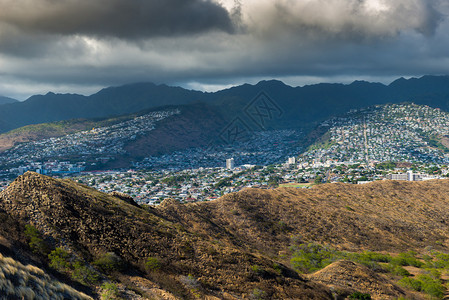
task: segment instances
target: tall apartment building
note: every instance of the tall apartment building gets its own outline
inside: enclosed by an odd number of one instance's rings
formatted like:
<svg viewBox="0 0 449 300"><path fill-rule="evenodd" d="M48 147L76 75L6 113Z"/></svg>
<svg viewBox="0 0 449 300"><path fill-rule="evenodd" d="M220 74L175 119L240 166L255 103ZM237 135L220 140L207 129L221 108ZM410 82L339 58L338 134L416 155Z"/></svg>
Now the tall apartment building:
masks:
<svg viewBox="0 0 449 300"><path fill-rule="evenodd" d="M231 170L235 168L235 165L234 158L229 158L231 159L227 159L226 162L226 169L230 169Z"/></svg>

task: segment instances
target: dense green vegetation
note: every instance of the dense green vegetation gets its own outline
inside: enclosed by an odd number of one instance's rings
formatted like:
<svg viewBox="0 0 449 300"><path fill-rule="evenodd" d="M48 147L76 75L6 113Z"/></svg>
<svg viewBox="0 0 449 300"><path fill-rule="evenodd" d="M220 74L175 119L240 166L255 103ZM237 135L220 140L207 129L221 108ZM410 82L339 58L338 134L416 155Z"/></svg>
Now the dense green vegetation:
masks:
<svg viewBox="0 0 449 300"><path fill-rule="evenodd" d="M441 299L444 295L446 288L442 283L440 276L438 272L433 271L428 274L419 275L415 278L409 277L403 277L398 283L402 286L410 288L416 291L421 291L431 296L432 298Z"/></svg>
<svg viewBox="0 0 449 300"><path fill-rule="evenodd" d="M109 252L102 255L96 260L92 263L96 266L102 271L105 273L110 273L123 270L125 266L125 264L121 258L113 252Z"/></svg>
<svg viewBox="0 0 449 300"><path fill-rule="evenodd" d="M328 247L313 243L309 244L303 244L294 247L294 254L291 260L293 267L300 272L305 273L313 272L317 270L321 269L335 261L340 258L339 252L336 251Z"/></svg>
<svg viewBox="0 0 449 300"><path fill-rule="evenodd" d="M349 299L353 299L366 300L371 300L371 296L368 294L366 293L356 292L352 294L349 297Z"/></svg>
<svg viewBox="0 0 449 300"><path fill-rule="evenodd" d="M396 168L396 163L392 162L382 162L384 163L380 163L376 164L376 168L380 170L392 170Z"/></svg>
<svg viewBox="0 0 449 300"><path fill-rule="evenodd" d="M294 252L291 261L292 266L298 271L304 273L311 273L321 269L338 260L348 260L359 263L366 266L375 271L387 272L394 276L401 277L397 284L416 291L427 293L432 299L442 299L446 288L441 278L442 272L449 272L449 254L433 251L428 255L420 256L414 251L403 252L395 256L376 252L366 251L361 253L357 253L338 251L330 247L314 243L304 244L294 245L289 249ZM403 267L411 266L422 270L422 274L414 276ZM370 299L361 294L355 296L349 299Z"/></svg>
<svg viewBox="0 0 449 300"><path fill-rule="evenodd" d="M74 280L85 285L96 285L105 274L110 274L114 272L123 270L125 265L122 259L114 253L110 252L100 255L97 259L90 263L84 261L63 249L58 247L53 249L44 239L43 235L39 231L38 229L31 225L26 225L24 233L29 242L29 246L35 253L48 258L48 266L61 273L69 276Z"/></svg>
<svg viewBox="0 0 449 300"><path fill-rule="evenodd" d="M117 285L113 283L107 282L108 283L104 283L101 287L102 290L101 295L101 299L104 300L110 300L121 299L119 295L119 291Z"/></svg>
<svg viewBox="0 0 449 300"><path fill-rule="evenodd" d="M43 238L42 234L33 226L29 224L25 225L25 230L24 234L28 240L29 246L33 251L34 252L39 254L46 255L49 253L50 248Z"/></svg>
<svg viewBox="0 0 449 300"><path fill-rule="evenodd" d="M156 271L160 269L161 267L161 263L159 259L155 257L148 257L145 263L145 269L150 272Z"/></svg>
<svg viewBox="0 0 449 300"><path fill-rule="evenodd" d="M90 265L77 258L61 248L57 248L48 255L50 261L49 266L60 272L71 276L72 279L86 285L94 285L98 283L100 279L101 274Z"/></svg>

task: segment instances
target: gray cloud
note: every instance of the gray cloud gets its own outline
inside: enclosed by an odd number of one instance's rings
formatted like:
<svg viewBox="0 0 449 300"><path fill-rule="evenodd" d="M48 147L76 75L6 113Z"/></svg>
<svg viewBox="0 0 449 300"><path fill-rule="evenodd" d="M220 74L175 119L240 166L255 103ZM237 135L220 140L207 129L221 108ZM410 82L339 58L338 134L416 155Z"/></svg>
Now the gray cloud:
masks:
<svg viewBox="0 0 449 300"><path fill-rule="evenodd" d="M0 0L0 93L9 96L43 93L48 91L89 93L98 87L140 81L174 84L182 83L188 86L226 86L230 83L252 82L265 78L288 79L290 83L297 83L339 78L367 79L430 74L449 74L449 19L449 3L445 0L224 0L222 4L199 0L167 0L156 4L152 1L132 0L123 3L118 0L98 0L89 2L70 0ZM23 9L27 4L41 4L41 8ZM119 28L109 19L117 19L125 28ZM150 6L156 10L149 12L144 9L152 4L160 6ZM149 16L154 16L154 20L145 20ZM189 18L195 14L199 19ZM178 17L176 10L183 15Z"/></svg>
<svg viewBox="0 0 449 300"><path fill-rule="evenodd" d="M233 30L232 22L227 10L220 5L209 0L91 0L0 0L0 22L28 33L43 33L63 35L88 35L101 37L106 36L117 37L127 39L137 39L158 36L167 36L200 33L211 30L222 30L228 32Z"/></svg>
<svg viewBox="0 0 449 300"><path fill-rule="evenodd" d="M414 30L426 35L433 34L444 17L438 10L442 5L443 1L437 0L321 0L307 1L285 0L260 0L256 2L250 1L246 8L246 20L250 29L261 36L276 36L281 32L295 33L299 37L316 40L334 38L348 40L367 40L375 38L395 36L405 30Z"/></svg>

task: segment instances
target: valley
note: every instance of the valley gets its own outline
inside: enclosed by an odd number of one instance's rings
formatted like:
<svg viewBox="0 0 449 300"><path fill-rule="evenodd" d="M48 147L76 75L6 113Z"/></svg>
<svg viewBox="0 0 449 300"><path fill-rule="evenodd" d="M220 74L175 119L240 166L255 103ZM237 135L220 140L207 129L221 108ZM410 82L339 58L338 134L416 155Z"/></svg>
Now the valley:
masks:
<svg viewBox="0 0 449 300"><path fill-rule="evenodd" d="M261 82L212 93L187 93L201 102L183 96L172 104L98 118L71 119L25 126L0 135L0 220L0 274L5 282L0 291L12 297L31 297L34 286L47 286L45 293L80 299L343 299L442 299L448 294L449 274L447 213L448 209L449 150L447 146L449 113L437 105L439 94L423 100L418 92L414 101L388 101L377 98L412 82L423 91L431 77L407 81L399 80L387 86L356 82L350 85L323 85L317 94L313 86L295 90L277 81ZM307 92L310 97L323 97L323 91L340 91L342 97L351 91L369 88L379 91L354 106L352 97L330 113L325 105L315 114L317 107L294 101L294 94ZM131 85L99 92L117 101L136 86ZM165 86L141 85L142 90L163 93L185 94L183 90ZM263 86L270 87L270 96L264 92L251 100L248 96ZM142 107L147 105L142 95L136 98ZM71 95L78 101L88 101L81 96ZM48 96L32 99L37 103ZM59 95L47 95L55 101ZM18 273L27 275L18 281Z"/></svg>

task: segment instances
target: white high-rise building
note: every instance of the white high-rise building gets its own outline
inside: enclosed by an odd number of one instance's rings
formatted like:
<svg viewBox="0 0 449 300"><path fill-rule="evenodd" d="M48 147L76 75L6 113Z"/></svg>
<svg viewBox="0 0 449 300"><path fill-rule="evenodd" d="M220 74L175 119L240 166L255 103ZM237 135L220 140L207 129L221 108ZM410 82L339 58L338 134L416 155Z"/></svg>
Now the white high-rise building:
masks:
<svg viewBox="0 0 449 300"><path fill-rule="evenodd" d="M409 170L411 171L407 171L407 173L395 174L389 174L385 177L388 179L393 180L415 181L419 181L423 180L424 176L421 174L413 173L413 171Z"/></svg>
<svg viewBox="0 0 449 300"><path fill-rule="evenodd" d="M234 169L235 165L234 158L229 158L231 159L227 159L226 162L226 168L232 170L230 169Z"/></svg>
<svg viewBox="0 0 449 300"><path fill-rule="evenodd" d="M296 162L296 158L294 157L289 157L287 163L289 165L294 165Z"/></svg>

